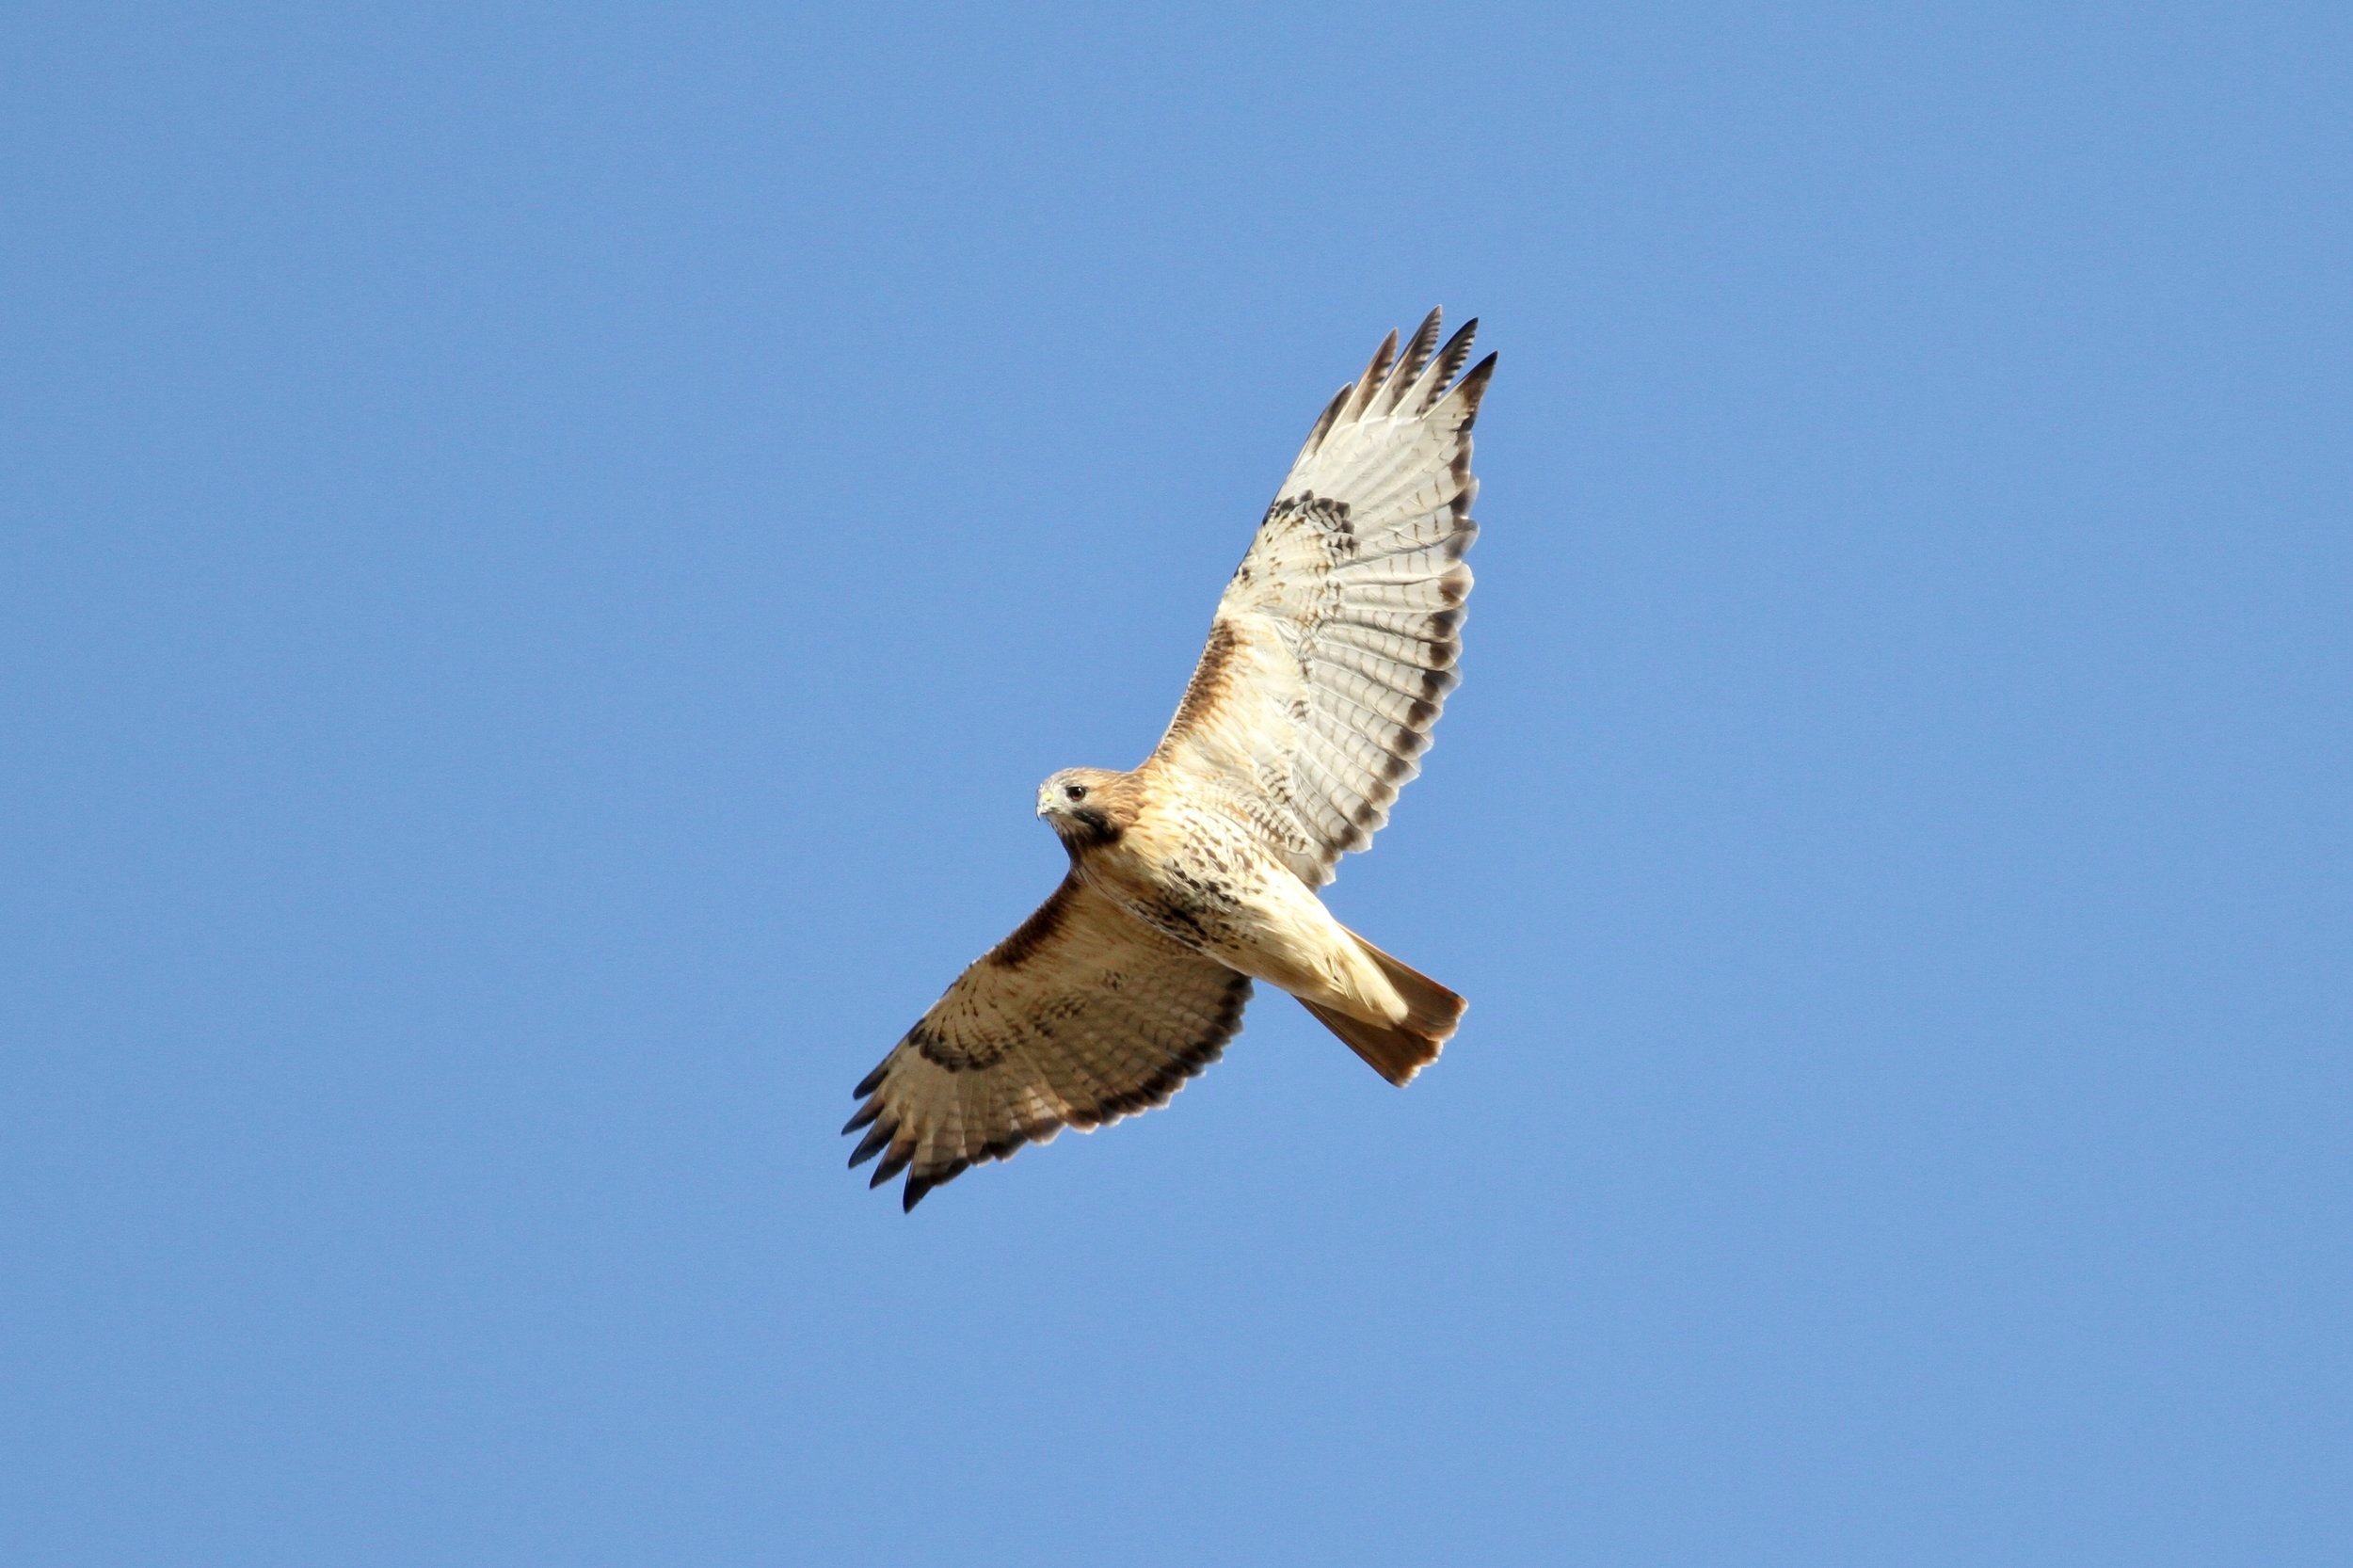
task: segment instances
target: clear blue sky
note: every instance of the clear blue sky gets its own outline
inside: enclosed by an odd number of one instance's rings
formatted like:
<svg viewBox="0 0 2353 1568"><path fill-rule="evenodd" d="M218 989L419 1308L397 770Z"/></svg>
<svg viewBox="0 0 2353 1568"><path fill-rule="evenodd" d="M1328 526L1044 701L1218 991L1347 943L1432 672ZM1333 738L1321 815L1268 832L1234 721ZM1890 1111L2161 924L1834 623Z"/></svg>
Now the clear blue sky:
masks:
<svg viewBox="0 0 2353 1568"><path fill-rule="evenodd" d="M1381 8L13 8L0 66L0 866L1 1560L33 1565L1576 1563L1665 1566L2337 1564L2353 1532L2353 22L2341 5ZM1443 1063L1400 1094L1271 992L1225 1062L1159 1113L967 1176L909 1218L841 1168L851 1083L1061 872L1032 792L1061 765L1133 763L1171 712L1224 579L1312 416L1387 329L1442 301L1503 354L1487 408L1466 680L1392 827L1331 891L1341 917L1474 1001Z"/></svg>

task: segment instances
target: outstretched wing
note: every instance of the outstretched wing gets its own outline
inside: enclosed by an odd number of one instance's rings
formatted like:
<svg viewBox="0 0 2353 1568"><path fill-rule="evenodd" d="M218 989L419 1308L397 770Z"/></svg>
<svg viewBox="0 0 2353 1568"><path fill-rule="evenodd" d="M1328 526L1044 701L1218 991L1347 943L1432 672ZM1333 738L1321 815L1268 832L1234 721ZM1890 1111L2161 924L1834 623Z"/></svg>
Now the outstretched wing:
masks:
<svg viewBox="0 0 2353 1568"><path fill-rule="evenodd" d="M1475 319L1436 350L1440 313L1433 310L1400 357L1392 332L1360 378L1340 391L1314 427L1221 600L1203 656L1170 729L1147 764L1239 801L1305 882L1328 883L1339 856L1367 846L1429 742L1460 654L1459 628L1472 576L1461 559L1475 536L1470 431L1496 360L1492 354L1456 381L1473 342Z"/></svg>
<svg viewBox="0 0 2353 1568"><path fill-rule="evenodd" d="M1217 1056L1237 1031L1252 986L1249 979L1147 928L1073 874L1020 928L969 967L854 1092L865 1101L842 1131L868 1130L849 1160L853 1167L881 1153L873 1187L906 1170L904 1204L910 1210L928 1191L978 1162L1007 1158L1025 1143L1050 1141L1065 1125L1089 1129L1161 1104Z"/></svg>

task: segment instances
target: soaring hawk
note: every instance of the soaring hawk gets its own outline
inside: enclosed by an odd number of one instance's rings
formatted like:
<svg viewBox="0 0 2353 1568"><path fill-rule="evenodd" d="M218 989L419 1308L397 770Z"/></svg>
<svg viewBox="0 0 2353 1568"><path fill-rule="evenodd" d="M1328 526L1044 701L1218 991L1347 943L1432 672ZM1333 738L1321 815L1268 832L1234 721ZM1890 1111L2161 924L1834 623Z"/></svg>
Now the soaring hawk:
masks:
<svg viewBox="0 0 2353 1568"><path fill-rule="evenodd" d="M1425 747L1455 675L1472 537L1471 428L1497 359L1491 354L1461 377L1477 323L1468 323L1440 348L1434 310L1400 354L1395 332L1319 418L1219 602L1203 654L1165 736L1133 772L1065 769L1041 785L1036 807L1066 848L1071 869L1054 894L1009 936L970 966L854 1091L862 1103L843 1132L865 1131L849 1163L882 1156L872 1186L905 1171L904 1208L973 1164L1160 1105L1223 1051L1258 979L1288 992L1390 1082L1402 1085L1437 1055L1465 1010L1464 1000L1341 926L1316 895L1343 854L1366 847Z"/></svg>

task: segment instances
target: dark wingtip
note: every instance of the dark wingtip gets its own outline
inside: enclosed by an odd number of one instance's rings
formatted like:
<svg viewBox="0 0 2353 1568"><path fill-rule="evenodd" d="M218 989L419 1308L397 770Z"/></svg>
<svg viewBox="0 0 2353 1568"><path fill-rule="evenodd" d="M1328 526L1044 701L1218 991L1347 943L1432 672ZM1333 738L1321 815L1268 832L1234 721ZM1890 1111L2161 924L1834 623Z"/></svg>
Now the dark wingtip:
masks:
<svg viewBox="0 0 2353 1568"><path fill-rule="evenodd" d="M1443 317L1442 308L1433 308L1408 342L1394 373L1401 386L1418 376L1427 366L1437 343Z"/></svg>
<svg viewBox="0 0 2353 1568"><path fill-rule="evenodd" d="M877 1187L891 1179L906 1169L915 1157L918 1145L913 1140L893 1146L882 1159L870 1181L870 1189Z"/></svg>
<svg viewBox="0 0 2353 1568"><path fill-rule="evenodd" d="M1463 398L1465 408L1463 428L1467 430L1474 420L1499 357L1492 352L1464 376L1457 389Z"/></svg>
<svg viewBox="0 0 2353 1568"><path fill-rule="evenodd" d="M1305 450L1312 452L1318 449L1330 431L1355 389L1355 384L1352 382L1341 387L1323 410L1312 429L1305 444Z"/></svg>
<svg viewBox="0 0 2353 1568"><path fill-rule="evenodd" d="M846 1122L841 1129L841 1134L846 1135L871 1124L879 1116L882 1107L879 1098L868 1102Z"/></svg>
<svg viewBox="0 0 2353 1568"><path fill-rule="evenodd" d="M970 1166L972 1160L961 1158L928 1172L912 1172L908 1176L903 1195L903 1212L910 1212L930 1191L953 1179Z"/></svg>
<svg viewBox="0 0 2353 1568"><path fill-rule="evenodd" d="M873 1093L881 1084L888 1072L890 1058L887 1055L856 1086L852 1092L855 1098L862 1098Z"/></svg>
<svg viewBox="0 0 2353 1568"><path fill-rule="evenodd" d="M873 1127L853 1151L848 1161L848 1168L854 1169L878 1154L888 1143L897 1130L894 1123L883 1122Z"/></svg>
<svg viewBox="0 0 2353 1568"><path fill-rule="evenodd" d="M1472 348L1480 320L1475 317L1464 323L1437 353L1435 371L1430 377L1422 406L1425 409L1435 405L1452 387Z"/></svg>
<svg viewBox="0 0 2353 1568"><path fill-rule="evenodd" d="M1397 331L1393 328L1387 334L1365 370L1351 389L1351 394L1342 410L1342 418L1352 421L1360 417L1372 405L1385 379L1395 361L1399 339Z"/></svg>

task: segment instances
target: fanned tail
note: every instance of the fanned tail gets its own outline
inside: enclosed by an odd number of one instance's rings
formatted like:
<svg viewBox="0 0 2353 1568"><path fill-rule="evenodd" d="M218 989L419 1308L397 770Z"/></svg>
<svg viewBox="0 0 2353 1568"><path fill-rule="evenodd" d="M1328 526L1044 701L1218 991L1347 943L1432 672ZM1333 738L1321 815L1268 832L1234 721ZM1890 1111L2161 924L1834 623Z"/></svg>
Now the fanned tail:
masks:
<svg viewBox="0 0 2353 1568"><path fill-rule="evenodd" d="M1401 1086L1410 1081L1422 1067L1434 1061L1456 1030L1467 1005L1464 998L1350 933L1407 1004L1408 1017L1401 1023L1369 1023L1304 999L1301 1004L1391 1083Z"/></svg>

